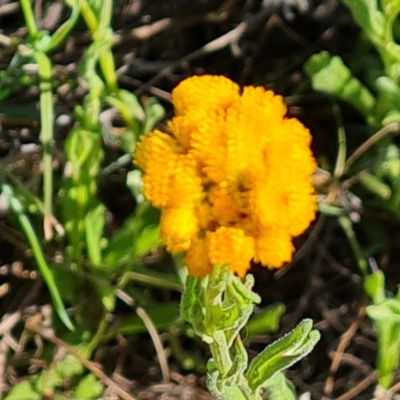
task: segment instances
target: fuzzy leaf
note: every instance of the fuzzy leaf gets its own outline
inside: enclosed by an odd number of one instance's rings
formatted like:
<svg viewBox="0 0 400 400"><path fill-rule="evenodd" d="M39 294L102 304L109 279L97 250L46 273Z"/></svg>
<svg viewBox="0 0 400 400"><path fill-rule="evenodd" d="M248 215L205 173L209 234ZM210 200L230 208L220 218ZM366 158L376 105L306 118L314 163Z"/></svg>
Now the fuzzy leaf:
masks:
<svg viewBox="0 0 400 400"><path fill-rule="evenodd" d="M315 330L311 330L313 322L309 319L305 319L298 324L291 332L276 341L269 346L257 356L252 361L245 375L248 381L250 388L255 391L264 384L269 379L279 372L289 367L310 353L320 338L320 333Z"/></svg>

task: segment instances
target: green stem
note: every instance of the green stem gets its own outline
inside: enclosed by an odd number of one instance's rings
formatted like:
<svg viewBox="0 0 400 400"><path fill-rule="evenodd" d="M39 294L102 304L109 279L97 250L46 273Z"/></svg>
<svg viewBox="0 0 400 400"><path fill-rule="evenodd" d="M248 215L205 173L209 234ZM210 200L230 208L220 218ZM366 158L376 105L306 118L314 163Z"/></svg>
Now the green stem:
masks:
<svg viewBox="0 0 400 400"><path fill-rule="evenodd" d="M106 51L100 56L99 61L100 67L108 89L116 101L115 102L109 101L114 107L116 107L131 131L138 135L139 131L139 126L133 117L129 107L126 106L120 92L113 55L111 50ZM111 31L110 26L110 22L112 14L113 4L113 0L106 0L102 3L101 14L98 19L87 0L82 0L81 13L89 29L94 40L95 41L107 39L107 31ZM109 40L113 40L111 36Z"/></svg>
<svg viewBox="0 0 400 400"><path fill-rule="evenodd" d="M97 330L94 336L88 345L86 346L85 351L85 358L90 358L93 352L104 339L104 335L109 325L108 318L108 314L105 314L101 320Z"/></svg>
<svg viewBox="0 0 400 400"><path fill-rule="evenodd" d="M104 31L109 27L110 23L112 7L112 0L105 0L102 5L100 21L98 19L87 1L83 0L81 8L81 12L94 40L96 41L104 38ZM115 71L115 66L113 57L111 51L107 51L99 57L99 61L105 80L109 89L113 94L117 95L119 91L117 77Z"/></svg>
<svg viewBox="0 0 400 400"><path fill-rule="evenodd" d="M37 28L31 4L29 0L20 0L21 8L24 15L25 21L33 48L33 56L38 65L40 96L40 109L41 137L43 152L43 160L44 170L43 175L44 211L44 233L46 240L50 240L52 236L52 221L53 209L52 211L53 182L52 159L51 146L53 138L53 126L54 112L52 98L52 89L51 85L52 69L51 62L45 53L39 50L40 44L40 32Z"/></svg>
<svg viewBox="0 0 400 400"><path fill-rule="evenodd" d="M44 234L47 241L52 238L52 224L53 206L52 202L53 194L53 185L52 154L51 150L53 138L54 109L53 105L51 79L52 71L51 62L47 55L41 52L35 52L34 56L39 67L40 107L41 133L41 139L43 150L43 163L44 167L43 176L43 182L44 204L45 211L44 216Z"/></svg>
<svg viewBox="0 0 400 400"><path fill-rule="evenodd" d="M111 92L118 96L119 96L119 91L118 82L114 60L113 55L111 51L107 51L101 55L99 60L102 71L106 82ZM98 22L97 26L96 31L92 32L93 36L95 40L103 38L108 38L105 32L109 32L109 39L112 40L112 32L110 27L111 23L113 4L113 0L106 0L102 2L101 11Z"/></svg>
<svg viewBox="0 0 400 400"><path fill-rule="evenodd" d="M346 136L341 116L340 110L338 106L335 101L332 107L336 119L338 123L337 133L338 139L338 150L335 167L333 175L334 177L339 179L343 174L345 170L346 156L347 149L346 140Z"/></svg>
<svg viewBox="0 0 400 400"><path fill-rule="evenodd" d="M87 0L82 0L81 7L81 13L88 27L92 34L97 30L98 24L96 16L90 6Z"/></svg>
<svg viewBox="0 0 400 400"><path fill-rule="evenodd" d="M20 0L20 3L23 14L30 38L34 40L37 38L39 32L37 27L36 24L35 19L31 5L30 0Z"/></svg>
<svg viewBox="0 0 400 400"><path fill-rule="evenodd" d="M232 367L233 363L229 356L229 350L226 339L223 332L214 332L214 339L216 340L210 343L210 350L216 365L221 374L222 382L225 377L227 377L229 372Z"/></svg>
<svg viewBox="0 0 400 400"><path fill-rule="evenodd" d="M364 277L369 275L368 264L365 256L357 240L357 238L353 229L352 223L350 219L347 215L342 215L338 217L338 221L342 228L349 242L355 256L358 265L360 270Z"/></svg>
<svg viewBox="0 0 400 400"><path fill-rule="evenodd" d="M132 117L132 113L130 107L124 102L119 93L116 94L115 97L109 96L106 99L106 101L117 109L126 122L130 130L135 133L138 134L139 130L139 125L137 121L133 118Z"/></svg>
<svg viewBox="0 0 400 400"><path fill-rule="evenodd" d="M67 4L69 4L72 8L71 17L61 25L53 34L49 43L40 49L46 54L61 45L62 42L69 36L71 32L78 20L80 15L80 0L74 0L70 1L66 0Z"/></svg>

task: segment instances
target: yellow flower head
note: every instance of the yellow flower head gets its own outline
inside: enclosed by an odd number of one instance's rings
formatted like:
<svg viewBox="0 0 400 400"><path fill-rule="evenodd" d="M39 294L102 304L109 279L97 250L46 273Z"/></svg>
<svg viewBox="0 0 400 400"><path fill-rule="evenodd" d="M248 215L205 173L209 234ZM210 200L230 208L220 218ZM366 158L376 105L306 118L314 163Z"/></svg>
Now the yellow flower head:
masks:
<svg viewBox="0 0 400 400"><path fill-rule="evenodd" d="M311 180L316 164L310 149L311 136L308 130L296 119L285 117L287 109L281 97L260 87L245 87L242 92L237 85L225 77L205 75L188 78L179 84L172 93L172 100L176 114L167 124L168 133L157 130L143 137L137 148L135 162L144 172L144 194L152 204L162 210L161 236L170 252L186 252L185 259L190 275L203 276L211 272L213 265L222 264L230 265L232 271L243 277L248 269L252 258L271 268L278 268L291 260L294 250L292 238L303 233L315 216L316 202Z"/></svg>

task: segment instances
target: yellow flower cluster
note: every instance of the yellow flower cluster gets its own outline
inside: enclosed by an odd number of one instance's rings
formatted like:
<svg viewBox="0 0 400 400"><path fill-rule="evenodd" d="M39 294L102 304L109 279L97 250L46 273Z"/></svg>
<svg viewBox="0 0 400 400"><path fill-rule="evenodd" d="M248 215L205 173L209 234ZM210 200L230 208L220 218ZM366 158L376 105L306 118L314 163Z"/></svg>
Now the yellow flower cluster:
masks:
<svg viewBox="0 0 400 400"><path fill-rule="evenodd" d="M185 252L187 266L191 275L204 276L212 270L213 265L228 264L232 271L243 277L248 269L252 258L271 268L280 267L291 260L294 249L291 238L302 233L315 217L316 201L311 181L316 164L310 149L311 134L299 121L285 117L286 109L282 97L260 87L246 87L241 91L237 85L225 77L205 75L188 78L179 84L171 94L176 116L168 122L165 131L157 130L143 137L136 150L136 163L144 172L144 194L152 204L162 210L161 225L161 237L171 253Z"/></svg>

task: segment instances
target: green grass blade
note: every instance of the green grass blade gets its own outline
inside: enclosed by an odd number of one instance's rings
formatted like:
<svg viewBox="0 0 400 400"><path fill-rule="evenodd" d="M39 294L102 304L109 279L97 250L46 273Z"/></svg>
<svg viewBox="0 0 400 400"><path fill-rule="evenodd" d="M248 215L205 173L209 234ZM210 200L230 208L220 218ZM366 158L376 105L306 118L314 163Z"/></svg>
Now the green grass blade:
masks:
<svg viewBox="0 0 400 400"><path fill-rule="evenodd" d="M36 234L34 229L27 215L25 214L23 205L15 194L11 185L3 183L2 186L2 190L9 200L10 207L16 216L24 232L38 266L40 272L48 288L56 311L60 318L67 328L73 330L73 326L67 314L55 281L50 268L46 261Z"/></svg>

